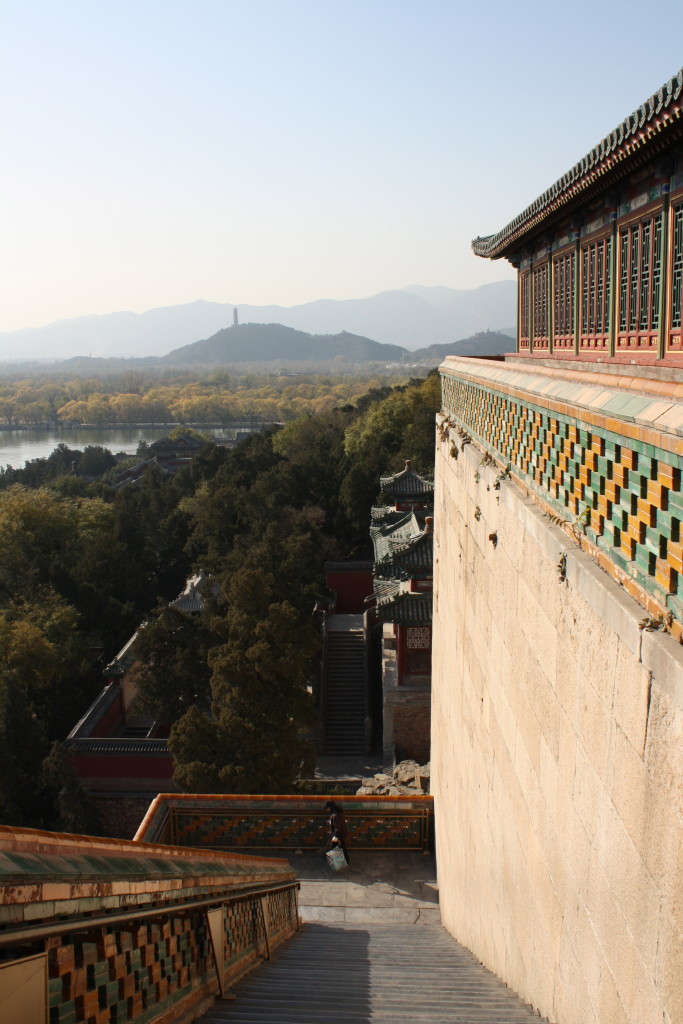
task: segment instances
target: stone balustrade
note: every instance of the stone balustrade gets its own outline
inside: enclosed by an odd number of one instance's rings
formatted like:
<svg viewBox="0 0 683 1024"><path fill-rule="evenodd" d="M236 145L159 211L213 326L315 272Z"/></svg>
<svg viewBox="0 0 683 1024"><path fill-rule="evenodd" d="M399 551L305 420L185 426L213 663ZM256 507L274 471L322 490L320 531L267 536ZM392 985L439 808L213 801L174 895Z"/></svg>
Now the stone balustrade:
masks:
<svg viewBox="0 0 683 1024"><path fill-rule="evenodd" d="M180 846L251 850L266 849L316 849L325 845L329 836L325 806L328 796L273 796L160 794L153 802L136 836L136 840L167 842ZM361 850L404 850L425 851L430 848L433 817L433 800L428 794L411 797L340 797L348 825L350 847Z"/></svg>
<svg viewBox="0 0 683 1024"><path fill-rule="evenodd" d="M156 1024L193 1018L298 927L297 884L291 865L279 859L173 848L157 843L141 843L0 827L0 1020L21 1024L133 1024Z"/></svg>

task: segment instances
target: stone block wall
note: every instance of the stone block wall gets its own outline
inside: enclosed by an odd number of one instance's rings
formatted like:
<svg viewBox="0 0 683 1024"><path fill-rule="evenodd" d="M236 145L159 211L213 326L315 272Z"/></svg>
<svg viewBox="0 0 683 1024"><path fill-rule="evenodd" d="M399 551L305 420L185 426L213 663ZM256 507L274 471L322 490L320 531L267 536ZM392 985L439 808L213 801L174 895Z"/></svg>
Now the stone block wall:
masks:
<svg viewBox="0 0 683 1024"><path fill-rule="evenodd" d="M396 694L393 710L393 735L398 760L410 759L422 764L427 763L430 758L431 698L430 692L422 693Z"/></svg>
<svg viewBox="0 0 683 1024"><path fill-rule="evenodd" d="M541 1013L559 1024L669 1024L683 1020L683 652L669 634L640 628L646 612L566 534L516 482L500 477L501 465L487 464L485 449L450 420L436 445L435 568L432 734L432 790L435 806L441 913L447 929Z"/></svg>
<svg viewBox="0 0 683 1024"><path fill-rule="evenodd" d="M431 712L431 677L416 682L405 677L399 686L396 644L393 624L385 623L383 627L382 662L383 710L383 754L385 763L390 763L394 755L398 761L409 759L425 764L430 760Z"/></svg>

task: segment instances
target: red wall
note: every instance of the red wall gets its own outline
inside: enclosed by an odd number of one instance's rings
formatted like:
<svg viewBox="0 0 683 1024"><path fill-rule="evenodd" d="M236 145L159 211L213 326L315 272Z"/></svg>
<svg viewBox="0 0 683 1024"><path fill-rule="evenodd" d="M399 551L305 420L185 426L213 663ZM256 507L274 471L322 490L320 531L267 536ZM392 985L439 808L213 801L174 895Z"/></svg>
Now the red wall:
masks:
<svg viewBox="0 0 683 1024"><path fill-rule="evenodd" d="M365 609L365 598L373 593L373 576L371 571L353 572L337 572L331 571L326 574L326 583L328 588L336 593L337 598L335 612L341 614L352 614L363 613Z"/></svg>
<svg viewBox="0 0 683 1024"><path fill-rule="evenodd" d="M72 759L75 771L82 779L95 778L134 778L142 781L173 778L173 760L170 753L149 755L139 754L77 754Z"/></svg>

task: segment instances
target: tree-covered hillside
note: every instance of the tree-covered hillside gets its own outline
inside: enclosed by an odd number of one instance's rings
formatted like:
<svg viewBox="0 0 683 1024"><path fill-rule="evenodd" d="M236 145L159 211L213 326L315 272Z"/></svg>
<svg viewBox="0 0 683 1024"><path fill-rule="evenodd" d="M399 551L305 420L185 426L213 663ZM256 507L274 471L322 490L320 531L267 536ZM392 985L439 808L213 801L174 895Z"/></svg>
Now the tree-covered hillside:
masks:
<svg viewBox="0 0 683 1024"><path fill-rule="evenodd" d="M149 471L137 485L114 491L103 479L71 491L69 476L58 476L39 488L17 483L0 491L0 822L48 827L57 824L56 792L69 777L63 759L50 752L53 742L62 740L101 686L101 670L144 618L149 620L141 650L141 701L172 725L170 744L177 760L177 779L183 788L217 790L286 791L305 767L301 733L311 723L312 709L308 687L319 642L310 617L314 601L324 594L323 561L367 551L369 514L380 473L398 469L410 457L419 471L429 473L433 466L434 415L440 403L437 376L394 388L383 387L342 408L308 415L249 439L233 451L207 444L193 462L172 478ZM200 568L214 577L213 595L201 615L188 619L162 610L180 590L187 573Z"/></svg>

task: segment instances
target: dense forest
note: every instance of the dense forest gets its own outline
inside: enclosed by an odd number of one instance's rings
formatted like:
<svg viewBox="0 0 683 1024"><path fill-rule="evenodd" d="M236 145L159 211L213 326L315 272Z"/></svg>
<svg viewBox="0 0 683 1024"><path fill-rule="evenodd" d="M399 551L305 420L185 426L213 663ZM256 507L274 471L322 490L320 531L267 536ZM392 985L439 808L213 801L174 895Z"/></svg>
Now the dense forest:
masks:
<svg viewBox="0 0 683 1024"><path fill-rule="evenodd" d="M315 718L309 688L320 642L310 613L317 598L324 596L323 561L368 552L369 509L377 494L379 474L399 469L408 456L426 474L433 469L434 416L440 402L438 378L434 375L396 387L378 387L340 407L312 412L253 436L232 451L208 442L191 464L171 478L150 470L137 485L113 490L107 476L109 454L103 448L77 453L99 478L89 483L69 473L73 452L58 449L38 474L0 489L0 822L38 826L94 828L60 742L102 686L102 668L140 624L139 683L141 704L171 725L170 743L176 762L176 779L183 790L287 792L307 766L307 748L300 737ZM190 617L168 606L190 572L202 569L212 577L211 595L202 614ZM56 797L60 788L74 800L62 800L63 819L59 820Z"/></svg>
<svg viewBox="0 0 683 1024"><path fill-rule="evenodd" d="M263 421L287 421L309 412L324 413L344 403L354 403L370 388L380 387L385 382L379 378L312 374L270 375L238 375L219 369L199 377L192 371L129 370L100 377L71 377L55 372L29 377L16 376L0 378L0 424L11 426L38 424L56 420L68 424L111 425L134 422L199 422L225 424L256 417Z"/></svg>

